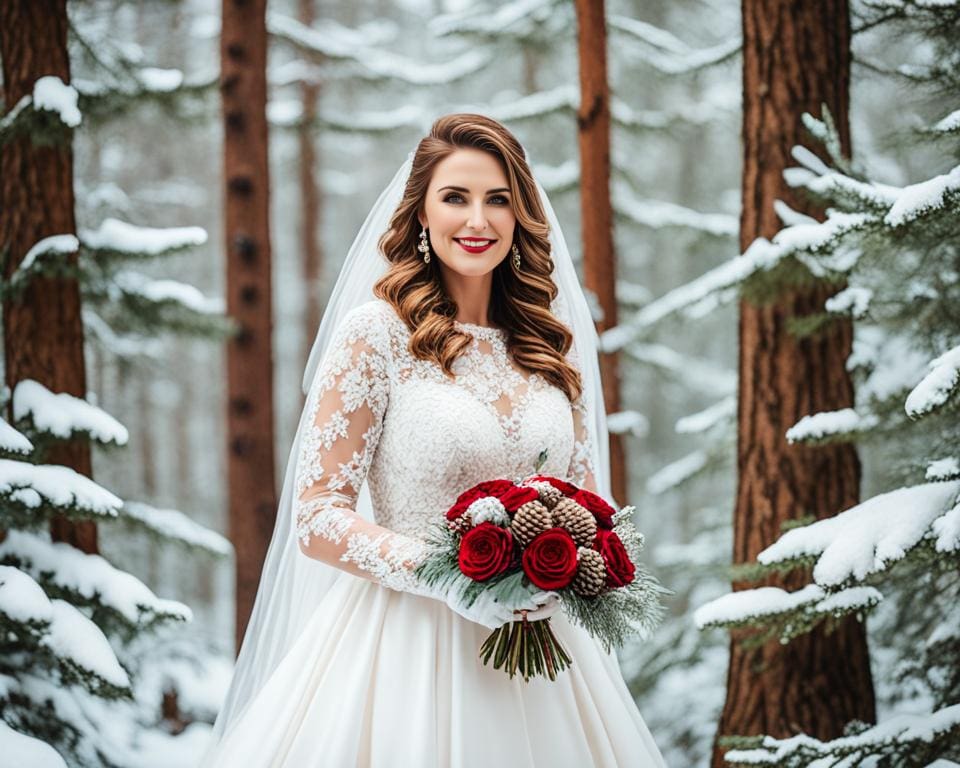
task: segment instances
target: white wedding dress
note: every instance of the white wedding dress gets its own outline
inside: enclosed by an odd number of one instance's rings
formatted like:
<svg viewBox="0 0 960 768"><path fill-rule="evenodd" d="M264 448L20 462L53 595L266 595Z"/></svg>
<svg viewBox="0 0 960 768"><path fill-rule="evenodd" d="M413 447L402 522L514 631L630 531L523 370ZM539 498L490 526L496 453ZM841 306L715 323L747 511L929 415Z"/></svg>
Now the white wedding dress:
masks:
<svg viewBox="0 0 960 768"><path fill-rule="evenodd" d="M302 442L297 467L296 529L302 543L317 535L344 544L342 558L376 574L378 581L342 573L317 605L305 631L222 740L211 765L251 768L354 768L514 768L659 767L665 764L622 678L616 657L557 611L550 621L574 662L553 681L539 677L526 682L480 662L477 651L491 630L456 614L442 602L402 589L410 573L399 566L428 524L439 522L459 493L482 480L529 476L541 451L548 450L541 472L591 486L592 475L580 402L572 405L560 389L511 365L505 331L457 322L457 327L474 337L470 349L454 364L455 381L434 363L417 359L406 349L410 332L389 303L376 298L351 310L342 322L308 397L313 426ZM351 510L363 481L367 480L377 524L393 533L376 535Z"/></svg>

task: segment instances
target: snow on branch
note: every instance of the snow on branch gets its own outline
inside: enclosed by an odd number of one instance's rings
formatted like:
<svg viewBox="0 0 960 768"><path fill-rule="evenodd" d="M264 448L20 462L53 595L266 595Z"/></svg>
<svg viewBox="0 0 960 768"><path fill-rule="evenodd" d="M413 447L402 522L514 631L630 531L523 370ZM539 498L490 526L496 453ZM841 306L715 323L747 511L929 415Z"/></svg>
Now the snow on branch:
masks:
<svg viewBox="0 0 960 768"><path fill-rule="evenodd" d="M942 459L931 461L926 468L925 479L928 481L944 481L956 479L960 479L960 460L956 457L948 457Z"/></svg>
<svg viewBox="0 0 960 768"><path fill-rule="evenodd" d="M788 443L820 444L853 439L856 435L869 431L881 422L875 414L861 414L851 407L834 411L822 412L805 416L785 432Z"/></svg>
<svg viewBox="0 0 960 768"><path fill-rule="evenodd" d="M915 386L906 399L905 406L906 413L912 418L920 418L938 410L954 399L960 389L960 346L956 346L929 363L929 373Z"/></svg>
<svg viewBox="0 0 960 768"><path fill-rule="evenodd" d="M617 185L614 190L613 201L615 212L625 219L636 224L654 229L669 227L682 227L699 231L719 237L735 237L739 228L739 222L736 216L718 213L704 213L668 202L636 199L626 185Z"/></svg>
<svg viewBox="0 0 960 768"><path fill-rule="evenodd" d="M385 50L363 45L328 31L318 31L282 14L267 13L267 27L270 34L292 44L302 51L332 59L350 61L360 66L360 75L369 79L397 80L413 85L440 85L453 83L479 70L491 60L492 54L488 51L476 48L465 51L455 58L445 62L422 62Z"/></svg>
<svg viewBox="0 0 960 768"><path fill-rule="evenodd" d="M121 359L127 359L141 357L152 359L161 359L163 350L163 343L160 339L128 334L119 334L95 312L88 307L82 307L82 315L85 331L107 351Z"/></svg>
<svg viewBox="0 0 960 768"><path fill-rule="evenodd" d="M379 111L356 111L347 113L328 111L322 112L314 117L311 126L315 128L352 133L366 133L371 134L386 133L405 128L424 128L429 119L429 115L424 109L412 104L406 104L394 109ZM302 100L298 99L271 100L267 108L267 116L271 124L284 128L298 128L304 124L303 117Z"/></svg>
<svg viewBox="0 0 960 768"><path fill-rule="evenodd" d="M931 130L936 133L949 134L960 132L960 109L952 112L934 125Z"/></svg>
<svg viewBox="0 0 960 768"><path fill-rule="evenodd" d="M709 361L685 355L665 345L632 343L624 351L631 357L681 379L690 386L704 392L719 395L727 395L736 388L736 374L732 371L718 367ZM601 337L601 350L610 351L604 346L605 333Z"/></svg>
<svg viewBox="0 0 960 768"><path fill-rule="evenodd" d="M678 419L675 425L675 431L679 434L700 434L708 431L719 424L730 423L735 418L737 409L737 397L730 395L701 411Z"/></svg>
<svg viewBox="0 0 960 768"><path fill-rule="evenodd" d="M947 744L955 742L960 730L960 703L926 714L901 714L892 716L873 726L862 726L859 732L825 742L804 734L778 739L769 736L756 737L756 748L728 750L724 759L734 766L777 766L781 768L806 768L810 766L859 766L872 765L923 766L940 768L949 761L929 762L942 753Z"/></svg>
<svg viewBox="0 0 960 768"><path fill-rule="evenodd" d="M932 537L936 521L949 515L948 509L955 505L960 488L960 481L930 483L902 488L875 496L830 518L789 530L757 556L758 563L768 567L816 558L812 576L817 585L835 588L850 581L861 581L903 559L926 538ZM936 550L943 553L956 551L958 542L945 536L935 542Z"/></svg>
<svg viewBox="0 0 960 768"><path fill-rule="evenodd" d="M428 28L432 34L438 37L450 35L466 35L499 38L504 35L523 38L539 27L547 14L555 13L564 6L555 0L514 0L492 10L484 6L474 7L468 6L468 10L462 12L443 14L433 17L428 23Z"/></svg>
<svg viewBox="0 0 960 768"><path fill-rule="evenodd" d="M65 83L58 76L45 76L40 78L35 82L32 95L33 105L36 110L54 112L63 124L71 128L77 127L81 122L81 114L77 106L79 94L73 86Z"/></svg>
<svg viewBox="0 0 960 768"><path fill-rule="evenodd" d="M5 759L10 760L10 765L23 766L30 766L34 768L67 768L67 764L52 746L41 740L16 731L0 719L0 754L4 755Z"/></svg>
<svg viewBox="0 0 960 768"><path fill-rule="evenodd" d="M703 49L694 49L663 29L642 21L618 15L608 16L608 25L630 39L640 42L652 49L642 55L642 60L664 74L674 75L694 73L728 60L739 54L742 47L741 39L737 37Z"/></svg>
<svg viewBox="0 0 960 768"><path fill-rule="evenodd" d="M60 234L43 238L30 248L7 282L6 291L13 292L20 290L34 275L46 272L57 273L63 271L62 259L57 258L78 252L79 246L79 239L73 234Z"/></svg>
<svg viewBox="0 0 960 768"><path fill-rule="evenodd" d="M100 555L85 553L69 544L51 541L48 534L40 535L11 529L0 546L0 561L15 565L45 587L48 592L69 596L73 604L104 608L114 612L126 622L136 628L142 628L160 620L190 621L193 617L190 608L180 602L158 598L147 586L131 574L116 568Z"/></svg>
<svg viewBox="0 0 960 768"><path fill-rule="evenodd" d="M109 491L69 467L54 465L34 465L26 462L0 458L0 500L6 504L29 512L34 516L42 510L58 513L74 517L95 516L115 517L123 502ZM10 508L3 511L9 514Z"/></svg>
<svg viewBox="0 0 960 768"><path fill-rule="evenodd" d="M856 586L830 593L817 584L810 584L792 593L778 587L762 587L741 590L724 595L701 606L694 613L694 622L700 630L710 627L737 627L758 624L774 624L782 621L779 636L785 640L797 635L813 624L827 617L837 618L847 614L869 610L881 602L883 597L879 591L870 586Z"/></svg>
<svg viewBox="0 0 960 768"><path fill-rule="evenodd" d="M608 431L614 434L629 434L639 437L645 436L649 430L649 422L646 416L634 410L622 411L608 414L607 419Z"/></svg>
<svg viewBox="0 0 960 768"><path fill-rule="evenodd" d="M144 503L128 501L124 503L122 517L168 540L178 542L191 547L197 548L218 556L229 556L233 551L232 544L224 537L218 533L197 523L178 510L168 509L158 509Z"/></svg>
<svg viewBox="0 0 960 768"><path fill-rule="evenodd" d="M208 297L192 285L169 279L155 279L137 272L125 270L114 274L114 280L118 287L126 293L134 295L153 303L167 303L176 304L192 312L203 315L219 315L224 313L226 309L224 299L217 297Z"/></svg>
<svg viewBox="0 0 960 768"><path fill-rule="evenodd" d="M646 487L647 492L654 496L660 495L682 484L706 468L709 462L709 455L705 450L697 449L678 460L663 467L655 473L647 480Z"/></svg>
<svg viewBox="0 0 960 768"><path fill-rule="evenodd" d="M919 183L904 187L900 192L895 202L884 218L884 223L893 227L902 226L934 211L956 206L960 201L960 166L956 166L950 172Z"/></svg>
<svg viewBox="0 0 960 768"><path fill-rule="evenodd" d="M30 453L34 450L34 446L27 437L22 434L13 427L5 420L0 417L0 453L11 455L26 455Z"/></svg>
<svg viewBox="0 0 960 768"><path fill-rule="evenodd" d="M13 417L17 426L31 433L49 435L60 440L71 440L82 435L101 444L126 445L130 436L127 429L111 415L82 399L66 393L54 393L38 382L30 379L18 381L13 391L12 402Z"/></svg>
<svg viewBox="0 0 960 768"><path fill-rule="evenodd" d="M106 218L97 230L83 230L79 233L82 245L86 250L125 256L156 256L204 244L207 240L207 233L202 227L188 227L153 228L137 226L112 218Z"/></svg>

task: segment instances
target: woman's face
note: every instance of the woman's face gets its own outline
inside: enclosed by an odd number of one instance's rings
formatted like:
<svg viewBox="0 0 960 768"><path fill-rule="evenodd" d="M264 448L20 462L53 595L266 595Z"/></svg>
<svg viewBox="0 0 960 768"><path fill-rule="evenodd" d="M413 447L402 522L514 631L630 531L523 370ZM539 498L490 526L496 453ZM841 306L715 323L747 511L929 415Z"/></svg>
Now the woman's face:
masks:
<svg viewBox="0 0 960 768"><path fill-rule="evenodd" d="M506 175L494 156L478 149L462 148L456 150L436 165L427 190L423 210L418 216L421 226L427 227L430 244L444 266L464 276L482 276L492 271L510 252L516 221Z"/></svg>

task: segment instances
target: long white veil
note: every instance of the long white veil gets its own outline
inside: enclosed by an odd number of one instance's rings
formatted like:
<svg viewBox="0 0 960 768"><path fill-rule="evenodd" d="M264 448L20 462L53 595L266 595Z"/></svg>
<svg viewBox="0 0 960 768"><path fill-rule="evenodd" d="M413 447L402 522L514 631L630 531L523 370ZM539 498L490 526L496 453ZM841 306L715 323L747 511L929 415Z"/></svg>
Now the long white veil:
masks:
<svg viewBox="0 0 960 768"><path fill-rule="evenodd" d="M307 415L304 408L288 457L276 521L262 573L253 611L244 636L231 683L211 734L209 748L200 765L208 763L222 737L238 722L242 714L298 638L323 597L338 578L355 578L335 567L307 557L300 552L293 529L293 489L297 457ZM552 277L559 290L551 311L573 331L574 353L580 365L592 460L599 494L614 504L610 491L607 429L597 352L599 338L557 219L545 192L538 181L537 186L548 221L554 270ZM378 242L401 199L413 161L412 151L374 204L350 248L326 308L306 366L302 384L304 392L308 392L338 326L347 312L374 297L372 287L389 265L378 249ZM357 512L369 520L374 520L368 485L364 481L358 497Z"/></svg>

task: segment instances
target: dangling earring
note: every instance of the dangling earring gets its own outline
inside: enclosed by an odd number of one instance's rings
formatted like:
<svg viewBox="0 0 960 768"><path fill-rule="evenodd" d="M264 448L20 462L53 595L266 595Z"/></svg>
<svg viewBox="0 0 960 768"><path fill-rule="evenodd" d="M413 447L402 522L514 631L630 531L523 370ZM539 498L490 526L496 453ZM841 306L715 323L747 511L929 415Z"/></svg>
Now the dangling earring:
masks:
<svg viewBox="0 0 960 768"><path fill-rule="evenodd" d="M420 234L420 241L417 247L418 251L423 254L423 260L425 264L430 264L430 249L425 228L423 228Z"/></svg>
<svg viewBox="0 0 960 768"><path fill-rule="evenodd" d="M520 253L517 245L513 242L511 249L513 256L513 261L514 267L518 270L520 269L521 261Z"/></svg>

